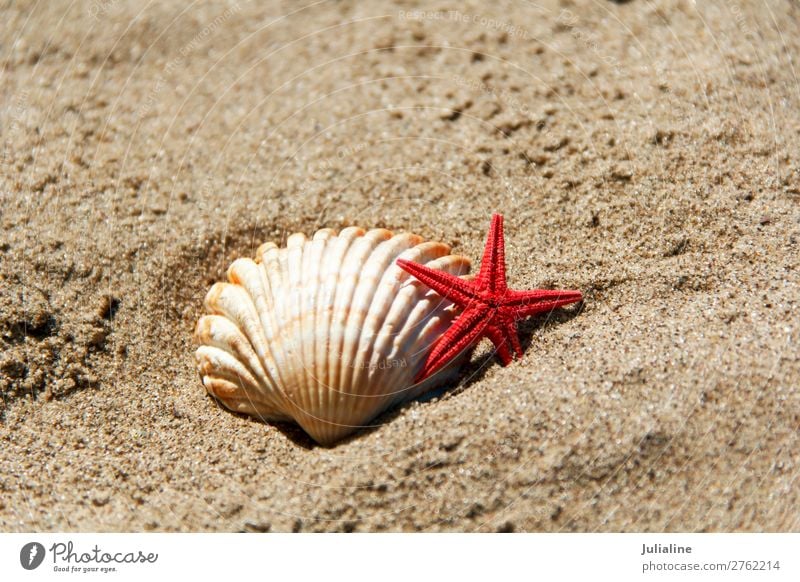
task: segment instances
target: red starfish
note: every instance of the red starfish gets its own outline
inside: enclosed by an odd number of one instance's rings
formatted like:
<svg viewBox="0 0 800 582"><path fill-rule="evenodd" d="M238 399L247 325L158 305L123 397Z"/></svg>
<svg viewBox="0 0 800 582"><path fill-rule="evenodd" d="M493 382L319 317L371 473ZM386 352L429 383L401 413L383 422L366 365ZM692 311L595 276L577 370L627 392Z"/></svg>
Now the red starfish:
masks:
<svg viewBox="0 0 800 582"><path fill-rule="evenodd" d="M549 311L561 306L582 300L582 292L570 290L546 290L540 289L520 291L507 288L505 269L503 223L503 215L493 214L479 273L474 280L468 281L453 275L402 259L397 260L398 265L445 298L462 307L463 311L449 329L437 340L416 380L423 380L441 368L465 349L486 336L492 341L503 364L508 365L513 360L510 346L518 358L523 355L516 328L517 320Z"/></svg>

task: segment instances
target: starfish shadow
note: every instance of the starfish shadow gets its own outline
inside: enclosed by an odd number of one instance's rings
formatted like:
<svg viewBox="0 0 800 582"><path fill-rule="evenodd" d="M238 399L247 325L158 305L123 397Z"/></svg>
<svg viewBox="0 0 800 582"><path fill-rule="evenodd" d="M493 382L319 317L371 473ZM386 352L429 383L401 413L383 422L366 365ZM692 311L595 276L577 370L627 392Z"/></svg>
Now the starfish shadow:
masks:
<svg viewBox="0 0 800 582"><path fill-rule="evenodd" d="M523 354L527 354L537 332L569 321L577 316L583 311L585 302L581 301L572 306L560 308L551 312L527 319L518 323L518 331ZM472 360L465 367L462 373L463 380L446 390L448 395L458 394L466 390L474 384L481 381L494 362L501 365L495 356L496 349L493 349Z"/></svg>

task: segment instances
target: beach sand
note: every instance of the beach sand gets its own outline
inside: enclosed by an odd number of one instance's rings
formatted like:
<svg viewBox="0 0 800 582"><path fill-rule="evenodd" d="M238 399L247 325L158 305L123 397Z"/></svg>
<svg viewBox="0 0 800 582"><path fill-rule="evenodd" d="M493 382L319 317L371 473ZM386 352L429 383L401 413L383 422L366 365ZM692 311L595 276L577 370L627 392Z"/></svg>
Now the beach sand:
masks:
<svg viewBox="0 0 800 582"><path fill-rule="evenodd" d="M343 1L314 3L172 2L147 6L126 0L16 3L3 9L1 106L3 169L0 179L0 530L5 531L782 531L800 530L800 319L798 309L800 214L800 6L795 2L588 1L404 3ZM458 381L430 398L388 412L371 428L333 448L317 447L297 428L270 425L225 411L206 395L195 368L191 335L206 292L237 256L252 256L259 243L325 227L385 227L448 243L478 266L491 213L504 213L510 286L581 289L585 304L521 324L525 357L503 368L484 341Z"/></svg>

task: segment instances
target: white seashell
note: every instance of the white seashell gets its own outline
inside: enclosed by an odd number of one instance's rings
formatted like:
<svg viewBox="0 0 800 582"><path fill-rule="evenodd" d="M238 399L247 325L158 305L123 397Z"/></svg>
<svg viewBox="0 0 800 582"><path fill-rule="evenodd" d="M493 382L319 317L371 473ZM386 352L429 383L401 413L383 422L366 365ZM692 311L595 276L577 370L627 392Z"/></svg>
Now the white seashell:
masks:
<svg viewBox="0 0 800 582"><path fill-rule="evenodd" d="M228 283L215 283L204 303L210 314L200 318L195 331L197 364L206 390L231 410L274 421L294 420L320 444L330 444L362 427L391 406L416 397L452 376L463 358L416 386L414 380L436 339L450 326L457 314L456 307L397 266L396 259L403 258L462 276L470 270L470 260L450 253L450 247L440 242L425 242L417 235L348 227L337 234L328 228L316 232L311 240L299 233L289 236L286 249L267 242L258 249L256 259L238 259L228 268Z"/></svg>

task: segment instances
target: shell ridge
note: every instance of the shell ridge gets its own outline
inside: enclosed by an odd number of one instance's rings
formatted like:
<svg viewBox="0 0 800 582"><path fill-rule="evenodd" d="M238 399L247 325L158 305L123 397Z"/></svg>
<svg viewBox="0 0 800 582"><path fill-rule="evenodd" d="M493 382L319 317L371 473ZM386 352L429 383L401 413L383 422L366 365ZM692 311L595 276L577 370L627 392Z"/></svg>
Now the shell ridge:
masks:
<svg viewBox="0 0 800 582"><path fill-rule="evenodd" d="M374 393L388 382L404 380L403 370L397 370L395 374L389 374L390 366L394 364L381 349L387 337L395 333L391 325L387 326L386 321L398 299L398 291L402 281L407 274L395 264L396 259L420 242L419 236L408 234L402 234L380 244L373 255L374 269L382 273L374 288L368 310L361 325L361 334L353 365L353 374L350 391L359 395L357 406L359 415L363 415L367 410L375 406Z"/></svg>
<svg viewBox="0 0 800 582"><path fill-rule="evenodd" d="M240 330L242 334L253 347L256 353L263 353L267 350L265 340L256 308L248 291L238 283L217 283L208 294L207 305L212 312L222 315ZM262 368L261 378L266 378ZM260 386L257 382L256 387Z"/></svg>
<svg viewBox="0 0 800 582"><path fill-rule="evenodd" d="M274 406L274 402L268 399L261 401L254 399L254 395L263 395L256 378L251 376L245 366L226 350L210 345L203 345L196 351L196 359L203 375L203 383L209 393L217 399L227 402L234 400L238 403L236 410L259 416L263 415L269 418L274 419L285 416L279 407ZM246 386L251 386L252 390L248 391Z"/></svg>
<svg viewBox="0 0 800 582"><path fill-rule="evenodd" d="M318 347L318 357L319 365L325 370L318 375L324 389L320 403L320 410L327 411L331 409L336 395L333 385L333 371L335 366L331 362L331 356L335 351L333 337L333 328L337 302L341 269L347 255L356 241L365 234L365 230L355 227L350 227L342 230L336 239L329 244L328 256L326 263L326 273L323 279L323 286L326 299L325 304L325 309L322 313L321 324L318 328L318 333L322 334L325 339Z"/></svg>
<svg viewBox="0 0 800 582"><path fill-rule="evenodd" d="M220 314L225 316L240 329L253 345L257 352L265 348L266 342L261 330L255 322L260 321L254 304L249 294L245 288L235 283L216 283L209 292L206 299L206 307L214 314Z"/></svg>
<svg viewBox="0 0 800 582"><path fill-rule="evenodd" d="M364 236L371 242L370 248L359 269L351 302L351 306L345 322L345 337L342 347L342 358L343 362L339 384L340 402L348 401L353 403L351 414L357 418L361 413L363 399L358 396L357 386L354 381L358 372L359 354L365 345L369 346L370 334L374 333L366 323L367 316L378 289L380 280L388 265L392 254L394 236L390 231L383 229L373 229Z"/></svg>
<svg viewBox="0 0 800 582"><path fill-rule="evenodd" d="M396 256L386 273L394 276L393 288L394 300L383 321L378 341L374 350L373 357L369 362L370 371L378 370L393 378L392 385L408 381L410 374L403 368L412 367L405 357L401 358L397 357L398 350L391 349L395 338L403 332L403 323L409 323L398 316L408 313L419 293L419 287L410 287L414 292L409 293L405 284L411 277L395 263L398 257L427 264L432 259L437 258L449 252L449 247L441 243L419 243L419 237L415 237L415 245L405 249ZM376 382L370 382L372 389L369 394L373 394L379 389ZM386 374L387 369L393 369L394 374ZM405 373L396 373L395 367L399 368ZM375 360L381 358L381 354L386 354L383 361ZM397 305L399 309L391 309Z"/></svg>
<svg viewBox="0 0 800 582"><path fill-rule="evenodd" d="M297 343L294 348L297 362L297 384L295 390L295 397L304 412L312 411L312 402L313 396L306 356L306 350L308 339L305 313L308 313L309 303L308 292L310 288L310 247L312 243L304 237L302 243L297 246L295 262L296 272L293 276L296 299L295 310L292 315L293 323L295 327ZM294 252L290 245L290 253Z"/></svg>
<svg viewBox="0 0 800 582"><path fill-rule="evenodd" d="M330 285L329 280L332 271L335 277L336 268L330 264L335 260L336 238L336 232L330 229L325 229L315 234L314 240L323 239L318 260L317 280L314 317L311 322L313 335L313 341L310 366L312 381L314 382L315 400L313 404L316 410L321 411L325 405L325 397L328 391L325 363L327 350L328 324L333 302L332 292L336 285ZM324 231L327 235L321 235Z"/></svg>
<svg viewBox="0 0 800 582"><path fill-rule="evenodd" d="M441 336L457 315L452 303L426 288L413 278L407 283L415 289L415 302L403 328L396 337L392 354L404 353L409 361L409 371L413 379L424 365L424 358L436 339ZM469 267L469 261L457 255L448 256L426 261L427 266L459 275ZM392 385L393 392L401 392L396 397L402 400L404 390ZM409 393L408 398L414 398Z"/></svg>
<svg viewBox="0 0 800 582"><path fill-rule="evenodd" d="M402 373L388 374L386 392L394 392L398 384L406 384L413 379L411 372L415 367L414 363L401 351L402 343L397 341L404 330L404 325L408 320L416 301L418 290L412 286L401 286L397 297L393 303L391 312L387 318L386 326L391 329L391 333L382 334L380 344L376 348L376 353L385 354L385 360L390 363L397 363ZM371 365L378 368L381 363L373 361ZM372 393L374 394L379 388L375 385Z"/></svg>
<svg viewBox="0 0 800 582"><path fill-rule="evenodd" d="M288 320L287 311L289 307L291 291L290 289L287 270L288 252L287 248L280 248L270 259L269 267L266 271L275 301L273 310L271 314L274 318L276 334L274 339L271 343L272 352L281 380L280 388L284 399L284 409L288 415L293 416L295 409L294 397L292 393L292 379L295 373L295 367L286 348L285 338L287 334Z"/></svg>
<svg viewBox="0 0 800 582"><path fill-rule="evenodd" d="M320 265L327 241L324 234L320 232L316 233L310 242L306 243L303 256L303 271L304 277L303 288L304 300L302 309L303 369L305 384L304 389L307 393L309 410L318 410L321 390L315 372L316 343L318 335L316 327L316 314L318 310L318 298L320 286Z"/></svg>
<svg viewBox="0 0 800 582"><path fill-rule="evenodd" d="M385 366L389 379L382 391L393 397L405 387L411 385L418 369L422 364L422 355L408 350L407 346L417 342L412 339L414 332L423 333L423 329L415 328L417 321L411 314L414 308L428 291L395 264L394 266L402 273L394 305L397 309L387 317L386 323L392 331L382 332L383 344L375 346L382 353L387 353ZM424 243L407 250L398 257L419 262L433 268L441 268L448 272L452 271L452 255L442 256L450 252L450 247L442 243ZM378 390L377 383L370 382L372 395ZM373 360L370 364L372 369L380 367L381 363ZM439 337L431 339L431 343Z"/></svg>
<svg viewBox="0 0 800 582"><path fill-rule="evenodd" d="M226 377L226 379L234 379L255 386L259 385L257 381L242 363L232 354L226 350L216 346L210 345L203 345L196 352L198 359L202 366L209 365L214 367L206 371L204 368L205 376L214 377Z"/></svg>
<svg viewBox="0 0 800 582"><path fill-rule="evenodd" d="M285 290L284 319L280 343L285 352L290 382L286 387L286 392L292 405L301 413L309 409L304 388L304 369L302 355L302 332L301 321L303 292L302 285L303 280L302 261L306 238L302 233L295 233L288 237L285 251L284 272L286 286Z"/></svg>
<svg viewBox="0 0 800 582"><path fill-rule="evenodd" d="M270 358L275 371L274 379L276 389L280 396L284 413L289 416L291 408L288 397L284 389L286 381L281 358L282 353L276 344L280 342L280 320L278 316L278 306L282 292L280 272L280 251L274 243L270 243L260 246L260 251L266 247L265 252L261 253L260 275L265 295L265 302L268 308L266 312L260 314L264 326L269 328L272 332L268 341L268 346Z"/></svg>
<svg viewBox="0 0 800 582"><path fill-rule="evenodd" d="M260 361L250 341L242 334L240 329L230 320L226 317L218 315L205 315L198 321L195 336L202 345L216 348L226 352L244 366L253 378L252 384L258 386L263 372Z"/></svg>
<svg viewBox="0 0 800 582"><path fill-rule="evenodd" d="M354 240L345 254L341 266L335 297L330 331L331 335L331 349L328 355L330 376L328 385L331 389L328 402L328 409L332 411L339 408L342 403L343 399L341 390L335 387L340 387L343 374L351 363L347 358L345 352L348 330L347 326L350 321L349 316L353 306L353 297L355 293L363 266L375 246L374 236L371 231Z"/></svg>
<svg viewBox="0 0 800 582"><path fill-rule="evenodd" d="M229 269L229 278L233 284L239 285L249 296L253 304L257 321L260 325L256 341L248 338L258 358L260 366L257 375L263 378L264 389L277 393L272 397L281 401L281 393L277 379L278 369L273 357L271 345L274 339L274 329L264 315L270 313L270 306L267 297L267 284L262 275L262 269L256 262L249 259L236 259Z"/></svg>

